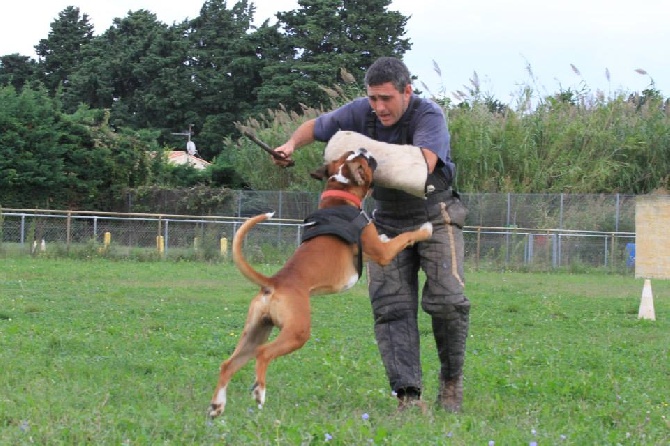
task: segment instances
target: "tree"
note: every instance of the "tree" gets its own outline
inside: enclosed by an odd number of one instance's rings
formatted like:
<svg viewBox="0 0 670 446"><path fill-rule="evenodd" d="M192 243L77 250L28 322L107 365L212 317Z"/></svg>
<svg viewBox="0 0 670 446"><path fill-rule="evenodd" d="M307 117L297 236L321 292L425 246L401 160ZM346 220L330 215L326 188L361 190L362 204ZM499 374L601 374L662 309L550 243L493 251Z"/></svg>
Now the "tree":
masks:
<svg viewBox="0 0 670 446"><path fill-rule="evenodd" d="M211 159L220 152L223 138L234 130L233 123L251 113L256 103L255 93L261 81L259 73L265 61L259 55L260 44L257 36L249 32L254 10L246 1L239 1L228 11L225 1L214 0L205 2L198 17L169 27L157 21L155 15L143 10L132 12L125 18L115 20L111 28L91 42L84 51L85 58L73 75L63 97L66 110L73 112L81 103L96 108L108 108L112 111L110 121L111 126L138 128L155 128L162 132L161 142L173 146L177 140L170 133L183 130L188 124L193 124L200 155Z"/></svg>
<svg viewBox="0 0 670 446"><path fill-rule="evenodd" d="M408 39L403 39L408 18L397 12L387 10L392 0L299 0L300 9L276 14L277 18L294 49L289 58L281 59L265 68L262 73L264 82L259 92L259 99L265 103L284 104L288 109L299 111L302 104L313 107L329 104L328 94L321 88L345 83L340 74L342 68L361 81L367 68L378 56L395 56L400 58L412 47Z"/></svg>
<svg viewBox="0 0 670 446"><path fill-rule="evenodd" d="M131 12L123 19L115 19L112 26L102 35L111 54L106 55L112 78L114 99L110 121L114 125L135 128L153 128L163 111L151 108L151 99L146 97L153 84L160 76L162 69L173 64L169 54L170 45L165 43L165 38L169 42L172 36L169 32L168 26L158 21L156 15L146 10L140 10L135 12Z"/></svg>
<svg viewBox="0 0 670 446"><path fill-rule="evenodd" d="M59 136L57 113L46 91L24 88L20 94L10 87L6 87L0 90L0 149L0 202L4 206L12 206L25 204L47 206L54 193L60 192L64 180L63 169L63 149L56 144Z"/></svg>
<svg viewBox="0 0 670 446"><path fill-rule="evenodd" d="M31 58L14 53L16 54L7 55L0 57L0 86L12 85L17 91L21 90L25 84L33 80L37 69L37 63Z"/></svg>
<svg viewBox="0 0 670 446"><path fill-rule="evenodd" d="M96 109L107 109L113 106L115 98L113 73L112 68L113 60L109 57L113 53L111 49L112 45L103 36L95 37L93 41L82 50L83 60L69 76L69 82L67 88L63 90L62 99L64 109L68 112L75 112L81 104Z"/></svg>
<svg viewBox="0 0 670 446"><path fill-rule="evenodd" d="M70 74L81 62L82 49L93 39L93 28L86 14L80 16L80 10L76 7L70 6L58 14L58 18L53 22L47 39L41 39L39 44L35 46L36 53L39 57L39 66L41 79L51 94L55 94L60 85L66 84Z"/></svg>
<svg viewBox="0 0 670 446"><path fill-rule="evenodd" d="M105 210L112 210L126 189L151 184L154 178L150 153L157 152L157 132L145 130L139 131L123 128L114 130L109 125L109 112L82 107L73 115L63 115L61 119L63 129L57 142L64 152L64 160L65 186L59 195L59 202L69 208Z"/></svg>
<svg viewBox="0 0 670 446"><path fill-rule="evenodd" d="M250 106L255 100L254 91L261 80L258 74L259 69L253 39L249 35L255 7L244 0L237 2L231 9L227 9L226 1L218 0L208 0L203 4L199 16L190 22L188 37L190 45L190 56L188 64L191 70L193 97L193 107L200 119L199 146L200 153L205 157L210 159L221 151L223 138L234 131L234 122L250 110Z"/></svg>
<svg viewBox="0 0 670 446"><path fill-rule="evenodd" d="M123 53L125 58L123 63L113 68L112 72L117 73L117 78L126 77L123 83L115 83L114 93L119 99L113 102L111 122L115 124L137 129L150 128L161 130L163 141L174 142L171 132L183 129L185 125L199 121L198 116L194 109L194 91L188 59L188 42L184 36L188 27L187 22L169 27L161 23L149 20L155 20L155 16L142 11L142 15L133 14L132 21L127 23L131 16L124 20L123 34L115 36L123 40L130 40L129 44L134 45L136 49L134 54ZM146 40L140 41L140 35L144 35Z"/></svg>
<svg viewBox="0 0 670 446"><path fill-rule="evenodd" d="M158 21L154 14L144 10L139 10L122 19L117 18L106 32L94 39L85 51L86 58L72 75L72 81L64 96L64 103L68 111L73 111L82 103L94 108L111 109L110 124L117 127L144 128L159 129L167 139L171 130L182 127L189 117L186 108L192 96L189 70L186 64L188 47L184 34L187 26L183 23L170 27Z"/></svg>
<svg viewBox="0 0 670 446"><path fill-rule="evenodd" d="M26 86L19 94L13 87L0 88L0 205L7 207L42 207L107 210L125 188L148 184L152 179L147 153L157 149L155 132L139 132L122 129L115 131L108 126L108 114L100 110L92 110L82 107L75 114L69 115L62 113L58 105L58 100L50 97L46 89L34 90Z"/></svg>

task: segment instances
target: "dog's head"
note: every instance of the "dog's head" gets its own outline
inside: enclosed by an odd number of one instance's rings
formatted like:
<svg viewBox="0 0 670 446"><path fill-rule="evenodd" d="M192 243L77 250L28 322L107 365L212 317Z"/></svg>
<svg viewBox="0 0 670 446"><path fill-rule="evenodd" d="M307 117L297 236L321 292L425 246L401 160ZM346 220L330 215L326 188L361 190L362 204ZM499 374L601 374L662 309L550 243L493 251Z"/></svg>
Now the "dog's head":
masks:
<svg viewBox="0 0 670 446"><path fill-rule="evenodd" d="M377 166L377 163L373 156L364 148L360 148L355 151L349 151L345 153L337 159L325 164L315 171L310 174L313 178L320 180L328 179L327 188L352 190L353 189L358 189L362 192L361 196L364 197L372 186L374 172Z"/></svg>

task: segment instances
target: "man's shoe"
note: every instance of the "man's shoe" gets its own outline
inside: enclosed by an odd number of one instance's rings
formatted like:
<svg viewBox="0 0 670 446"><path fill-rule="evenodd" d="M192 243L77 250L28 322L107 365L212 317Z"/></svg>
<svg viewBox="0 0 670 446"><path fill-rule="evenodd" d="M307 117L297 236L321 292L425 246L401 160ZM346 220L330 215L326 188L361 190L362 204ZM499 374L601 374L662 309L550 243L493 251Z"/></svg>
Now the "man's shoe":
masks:
<svg viewBox="0 0 670 446"><path fill-rule="evenodd" d="M397 411L400 413L417 408L423 413L426 413L427 409L425 402L418 398L399 398L399 401Z"/></svg>
<svg viewBox="0 0 670 446"><path fill-rule="evenodd" d="M412 388L402 389L397 392L398 404L397 412L404 412L413 408L419 408L423 414L426 412L427 408L425 404L420 397L420 390Z"/></svg>
<svg viewBox="0 0 670 446"><path fill-rule="evenodd" d="M438 405L448 412L457 413L461 412L463 396L463 376L462 374L450 379L440 379L440 384L437 402Z"/></svg>

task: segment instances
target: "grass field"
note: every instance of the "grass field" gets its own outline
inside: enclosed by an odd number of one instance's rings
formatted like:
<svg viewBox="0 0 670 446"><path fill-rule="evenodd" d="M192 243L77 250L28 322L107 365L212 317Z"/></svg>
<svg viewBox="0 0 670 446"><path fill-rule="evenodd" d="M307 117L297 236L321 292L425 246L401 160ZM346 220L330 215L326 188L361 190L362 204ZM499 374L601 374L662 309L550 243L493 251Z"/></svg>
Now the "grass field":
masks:
<svg viewBox="0 0 670 446"><path fill-rule="evenodd" d="M221 360L232 351L242 328L251 295L256 291L230 264L88 261L62 259L0 258L0 445L58 445L91 444L110 445L271 445L331 444L344 445L670 445L670 281L652 281L657 321L637 320L643 281L617 275L468 272L467 293L473 304L466 368L464 412L456 416L431 407L429 413L396 413L373 336L370 308L363 280L347 293L313 299L313 336L304 348L271 364L266 406L260 411L249 396L253 373L252 362L236 375L229 389L227 412L211 422L205 416ZM425 399L432 403L436 395L438 365L428 319L422 315ZM271 273L277 265L261 267Z"/></svg>

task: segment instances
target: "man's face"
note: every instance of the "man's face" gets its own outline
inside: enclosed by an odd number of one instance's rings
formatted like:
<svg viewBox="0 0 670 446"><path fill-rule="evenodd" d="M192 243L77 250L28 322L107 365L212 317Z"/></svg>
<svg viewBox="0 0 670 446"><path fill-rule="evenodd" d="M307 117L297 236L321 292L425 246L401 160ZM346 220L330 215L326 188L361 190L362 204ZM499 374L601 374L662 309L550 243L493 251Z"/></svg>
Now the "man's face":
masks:
<svg viewBox="0 0 670 446"><path fill-rule="evenodd" d="M397 90L391 82L387 82L380 85L370 86L367 87L367 95L371 106L381 123L386 127L392 126L399 121L403 114L407 109L412 92L411 85L407 85L402 93Z"/></svg>

